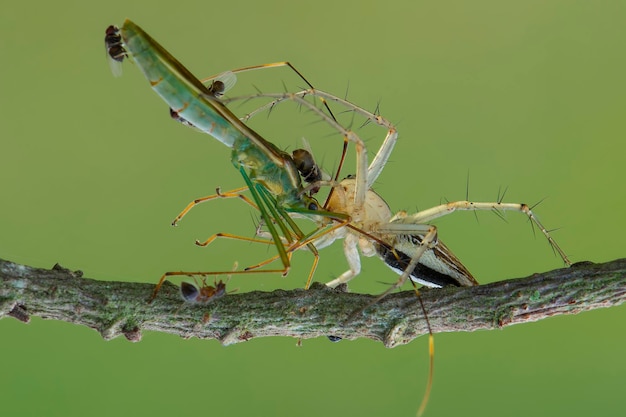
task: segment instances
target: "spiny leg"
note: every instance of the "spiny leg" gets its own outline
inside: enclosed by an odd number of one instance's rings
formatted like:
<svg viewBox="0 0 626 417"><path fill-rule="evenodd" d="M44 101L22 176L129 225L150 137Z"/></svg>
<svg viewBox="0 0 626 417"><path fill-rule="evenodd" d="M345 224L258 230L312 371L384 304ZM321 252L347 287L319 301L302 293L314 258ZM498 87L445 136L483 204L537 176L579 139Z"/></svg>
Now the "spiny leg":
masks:
<svg viewBox="0 0 626 417"><path fill-rule="evenodd" d="M343 134L344 140L348 139L355 143L357 155L357 182L354 203L357 213L364 203L366 194L380 174L386 163L397 139L397 133L394 127L389 128L387 136L372 163L367 169L367 177L364 173L364 169L367 165L367 156L364 144L350 136L352 132L328 122ZM345 237L344 246L344 251L350 265L350 270L343 274L337 280L331 281L330 285L350 280L357 275L360 269L360 261L357 246L358 237L350 233ZM418 298L427 323L429 334L429 346L430 368L427 388L421 405L418 414L422 414L426 406L432 386L434 358L434 340L426 312L421 299ZM390 288L387 293L405 282L410 272L414 269L421 256L429 246L426 238L422 243L422 247L394 287ZM303 99L299 100L297 96L288 96L284 94L283 98L277 97L275 101L267 106L270 107L287 98L298 102L312 110L316 111L314 106L310 105ZM432 230L433 235L427 234L428 239L436 239L436 229ZM416 295L420 296L416 289ZM252 117L252 113L247 117Z"/></svg>
<svg viewBox="0 0 626 417"><path fill-rule="evenodd" d="M389 158L397 140L398 135L397 128L377 112L373 113L344 99L338 97L318 89L315 93L329 102L335 102L340 104L365 118L366 122L372 122L382 127L387 129L387 134L375 156L368 168L366 188L369 190L380 175Z"/></svg>
<svg viewBox="0 0 626 417"><path fill-rule="evenodd" d="M281 162L285 160L282 155L263 147L265 143L256 133L242 125L230 111L219 102L218 97L226 88L226 84L212 84L211 88L206 88L185 68L163 48L140 28L127 20L122 29L123 40L135 55L136 61L152 85L153 89L161 95L179 117L220 140L228 146L232 146L236 138L249 135L267 156L272 156L271 161L280 170L286 167ZM281 256L286 274L289 266L289 258L282 244L278 232L273 228L270 215L271 207L266 200L262 201L256 193L255 186L245 174L242 163L241 172L247 180L247 184L256 205L268 226L274 242ZM222 135L216 135L212 128L218 122L227 127L226 132ZM285 232L282 223L279 223L285 238L290 239L291 235L289 231ZM262 183L262 178L254 178L255 182ZM280 219L272 212L273 219ZM253 157L253 163L259 161ZM273 175L269 170L267 175Z"/></svg>
<svg viewBox="0 0 626 417"><path fill-rule="evenodd" d="M227 72L232 74L268 68L287 67L293 71L300 79L304 81L311 90L316 91L316 89L308 80L294 65L287 61L281 61L272 63L262 64L234 69ZM337 182L345 159L348 143L348 141L345 137L342 146L342 156L339 162L337 170L334 179ZM233 99L223 98L223 94L227 89L226 87L223 91L219 91L219 95L213 95L225 104L238 100L246 100L252 98L261 98L259 95L243 97ZM255 114L267 108L272 109L276 103L271 103L255 110L251 113L241 118L242 121L247 121ZM211 90L216 80L226 73L220 73L201 80L205 84L211 83ZM336 118L324 97L318 97L328 112L331 119L337 122ZM234 85L234 81L232 81L231 86Z"/></svg>
<svg viewBox="0 0 626 417"><path fill-rule="evenodd" d="M311 103L303 99L308 96L314 96L323 99L328 102L336 102L366 119L366 123L373 123L387 129L387 134L380 148L368 169L367 183L368 189L375 182L385 165L390 155L397 140L398 133L394 125L378 113L373 113L363 108L348 101L321 90L313 89L309 89L294 93L259 93L254 96L244 96L225 99L224 102L227 103L238 100L246 100L252 98L271 98L275 99L240 118L242 121L246 121L262 111L268 110L280 103L287 101L293 101L305 106L310 110L319 115L329 124L345 136L349 136L348 131L335 120L334 123L330 120L316 107ZM353 142L358 143L358 139L353 140Z"/></svg>
<svg viewBox="0 0 626 417"><path fill-rule="evenodd" d="M281 62L267 63L233 69L227 72L234 73L239 73L270 68L287 67L293 71L300 79L304 81L309 88L315 90L315 88L307 79L294 65L287 61L279 61ZM199 80L205 84L212 82L222 74L216 74L201 80ZM336 120L336 119L332 111L324 99L325 98L319 98L322 102L332 118Z"/></svg>
<svg viewBox="0 0 626 417"><path fill-rule="evenodd" d="M384 150L378 152L377 156L381 162L374 160L368 169L368 179L364 186L360 185L358 187L368 190L380 173L389 156ZM424 239L421 246L421 252L410 263L395 286L391 288L379 298L375 301L377 301L391 291L404 283L413 269L417 266L419 259L428 249L436 246L430 245L424 246ZM432 384L432 363L434 356L434 342L429 325L429 349L431 360L431 371L429 377L429 381L422 404L417 414L423 413L430 391ZM548 240L563 259L567 265L569 261L563 252L549 235L547 231L531 213L526 213L529 217L542 231ZM357 177L359 180L359 184L363 184L362 175L362 170L358 170ZM418 223L428 223L427 219L419 219ZM524 209L518 207L516 211L526 212L526 209L531 210L528 208ZM364 150L357 145L357 153ZM494 209L493 206L488 208L481 208L481 210ZM421 306L428 321L423 304ZM446 214L440 214L434 217L439 217ZM396 138L392 137L394 143ZM472 209L465 208L467 211ZM509 210L512 208L504 208ZM344 137L349 136L344 134ZM420 297L420 304L422 302Z"/></svg>
<svg viewBox="0 0 626 417"><path fill-rule="evenodd" d="M314 112L344 136L344 150L342 154L342 162L345 156L345 145L347 141L351 141L355 144L357 155L357 183L354 195L354 201L350 203L357 218L363 206L369 188L379 175L388 159L397 139L397 131L388 121L379 115L367 111L344 100L318 90L311 89L295 94L286 93L274 95L259 94L258 97L273 97L274 101L242 118L243 122L264 109L270 109L275 105L283 101L292 100ZM367 167L367 154L364 143L355 133L344 128L334 118L330 118L310 102L304 99L306 95L318 96L331 99L336 102L340 103L356 113L366 117L366 120L387 127L387 134L380 149L371 165ZM354 262L350 262L354 257L350 252L349 245L345 252L350 264L350 277L356 276ZM332 187L324 207L326 208L334 190ZM334 177L338 179L339 169ZM342 275L342 279L348 279L346 275ZM228 99L223 102L230 102Z"/></svg>
<svg viewBox="0 0 626 417"><path fill-rule="evenodd" d="M345 100L320 90L310 89L294 93L260 93L254 96L246 96L230 98L223 102L228 103L234 101L259 97L275 99L241 118L245 122L258 113L272 108L276 105L289 100L297 103L315 113L337 131L343 135L344 139L355 144L357 155L357 171L356 176L358 180L357 190L355 194L355 206L360 206L365 198L365 194L380 174L390 155L397 140L397 131L393 125L382 116L370 112ZM312 103L304 98L308 96L313 96L338 103L346 107L351 111L364 117L367 121L372 122L387 129L387 134L371 165L368 166L368 159L365 145L355 132L347 129L321 111Z"/></svg>
<svg viewBox="0 0 626 417"><path fill-rule="evenodd" d="M279 102L289 99L302 105L317 113L344 136L344 149L346 141L351 141L355 143L357 154L357 176L358 181L355 196L355 200L353 204L357 212L362 206L367 192L370 186L378 176L382 170L397 139L397 133L394 127L378 114L373 114L344 100L323 92L319 92L312 88L299 94L292 94L286 93L275 97L275 101L266 107L272 107ZM346 129L337 122L334 116L330 117L322 112L315 106L303 98L306 95L319 97L326 104L326 98L342 104L357 113L366 116L367 120L376 122L374 123L388 127L388 132L382 146L372 164L368 168L367 163L367 155L364 143L355 133ZM248 116L241 119L246 120L257 112L263 110L263 107ZM253 68L259 68L264 66L258 66ZM338 179L339 169L336 176Z"/></svg>
<svg viewBox="0 0 626 417"><path fill-rule="evenodd" d="M494 202L484 202L456 201L430 208L408 216L397 223L414 223L423 224L428 223L435 219L459 210L468 211L492 211L501 216L503 211L514 211L522 213L526 215L532 223L538 227L556 253L561 257L566 266L570 266L571 262L565 253L551 236L549 232L541 223L534 214L529 206L523 203L504 203L500 201Z"/></svg>
<svg viewBox="0 0 626 417"><path fill-rule="evenodd" d="M357 154L362 156L357 159L357 176L361 176L365 177L367 168L367 156L365 144L355 132L347 129L337 122L334 118L327 115L312 103L304 98L306 96L317 96L319 90L312 89L301 91L297 93L262 93L252 96L245 96L232 98L224 101L224 103L228 103L237 100L255 98L273 98L274 100L262 106L240 119L245 122L255 115L261 112L271 108L280 103L289 100L293 101L315 113L343 136L345 141L354 143L357 150ZM364 198L365 189L362 192Z"/></svg>
<svg viewBox="0 0 626 417"><path fill-rule="evenodd" d="M376 113L372 113L345 100L319 90L310 89L295 93L269 94L260 93L257 97L274 97L273 101L242 118L244 121L265 109L270 109L279 103L289 100L299 103L317 114L344 136L344 141L349 138L356 144L357 160L356 190L354 201L347 203L354 214L354 220L359 220L360 215L366 215L362 211L365 198L371 187L382 171L390 155L397 140L397 131L394 126L383 117ZM356 135L338 124L336 120L330 120L316 107L303 98L308 95L322 97L326 100L338 103L366 118L366 122L371 122L387 128L387 134L379 150L367 170L367 176L363 172L363 167L367 167L367 155L364 144ZM358 252L350 244L343 248L350 265L350 270L341 275L340 281L331 281L330 284L344 282L356 276L355 270L359 269L353 261L355 254L358 258ZM327 210L333 192L337 190L334 184L324 206ZM320 183L318 185L330 185ZM314 243L319 246L318 242Z"/></svg>

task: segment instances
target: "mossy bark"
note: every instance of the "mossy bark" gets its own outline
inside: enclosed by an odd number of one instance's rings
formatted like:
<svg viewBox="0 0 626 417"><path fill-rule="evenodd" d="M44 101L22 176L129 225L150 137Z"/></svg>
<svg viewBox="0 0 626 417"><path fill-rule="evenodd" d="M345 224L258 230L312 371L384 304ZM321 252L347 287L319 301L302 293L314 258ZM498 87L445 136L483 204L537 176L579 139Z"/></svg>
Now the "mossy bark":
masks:
<svg viewBox="0 0 626 417"><path fill-rule="evenodd" d="M128 340L139 341L143 330L166 332L182 336L219 340L226 345L248 340L254 337L289 336L303 339L329 335L346 339L368 338L381 341L388 347L407 343L428 331L418 300L413 290L392 294L358 314L354 314L373 300L375 296L330 289L321 284L315 284L308 290L261 292L230 294L203 305L187 303L181 300L178 287L166 282L154 303L147 303L155 285L146 283L99 281L82 277L82 273L71 271L56 265L50 270L31 267L0 260L0 319L7 315L28 323L31 316L80 324L96 329L107 340L123 334ZM470 288L449 288L421 291L421 295L433 332L471 331L481 329L495 329L514 324L534 321L560 314L573 314L592 309L618 305L626 301L626 258L602 264L578 263L571 267Z"/></svg>

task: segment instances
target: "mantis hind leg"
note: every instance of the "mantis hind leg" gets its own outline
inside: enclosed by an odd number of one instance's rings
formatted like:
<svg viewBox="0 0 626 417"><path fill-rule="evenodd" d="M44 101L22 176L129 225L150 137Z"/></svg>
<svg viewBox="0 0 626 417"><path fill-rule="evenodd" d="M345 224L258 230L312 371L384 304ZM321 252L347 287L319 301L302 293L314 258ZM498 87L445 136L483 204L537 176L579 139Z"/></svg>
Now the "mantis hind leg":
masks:
<svg viewBox="0 0 626 417"><path fill-rule="evenodd" d="M245 203L258 210L257 205L253 202L246 196L241 193L249 189L247 186L246 187L242 187L232 190L226 192L222 192L220 188L216 188L216 194L196 199L189 203L182 212L178 214L171 224L175 227L181 219L193 208L198 205L205 202L220 198L238 198L245 202Z"/></svg>

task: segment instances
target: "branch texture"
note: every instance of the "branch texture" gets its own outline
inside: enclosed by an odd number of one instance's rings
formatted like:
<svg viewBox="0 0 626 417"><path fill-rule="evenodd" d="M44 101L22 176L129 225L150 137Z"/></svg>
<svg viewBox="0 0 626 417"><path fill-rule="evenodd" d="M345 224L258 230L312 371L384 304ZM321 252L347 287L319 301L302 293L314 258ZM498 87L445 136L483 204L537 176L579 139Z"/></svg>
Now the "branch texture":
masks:
<svg viewBox="0 0 626 417"><path fill-rule="evenodd" d="M216 339L227 345L263 336L285 336L308 338L330 335L346 339L368 338L381 341L388 347L405 344L428 331L415 291L399 292L388 296L360 314L352 314L366 306L374 299L373 295L350 293L315 283L310 290L255 292L227 295L206 304L193 304L182 301L178 287L166 282L154 303L147 303L154 288L154 284L127 282L99 281L82 277L81 271L73 272L57 265L49 270L31 267L0 260L0 319L8 315L27 323L34 316L80 324L96 329L107 340L123 334L128 340L139 341L143 330L160 331L188 338ZM626 258L602 264L584 262L565 268L521 278L468 288L424 289L421 294L433 332L473 331L480 329L495 329L514 324L534 321L560 314L575 314L583 311L622 304L626 299Z"/></svg>

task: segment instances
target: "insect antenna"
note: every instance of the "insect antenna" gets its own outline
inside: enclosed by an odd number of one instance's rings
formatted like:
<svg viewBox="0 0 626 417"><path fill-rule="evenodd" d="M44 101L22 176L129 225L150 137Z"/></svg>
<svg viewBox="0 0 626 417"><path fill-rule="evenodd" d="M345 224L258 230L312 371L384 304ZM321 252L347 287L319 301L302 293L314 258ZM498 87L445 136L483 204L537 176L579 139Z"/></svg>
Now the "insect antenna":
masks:
<svg viewBox="0 0 626 417"><path fill-rule="evenodd" d="M432 388L434 376L434 360L435 354L434 337L428 316L416 283L411 280L414 290L419 302L427 325L429 336L428 335L429 358L429 369L427 383L421 402L416 415L420 417L422 416L428 404Z"/></svg>
<svg viewBox="0 0 626 417"><path fill-rule="evenodd" d="M409 279L413 287L416 296L424 317L428 333L428 343L429 369L426 387L419 407L417 413L417 417L421 417L426 409L429 400L434 378L434 361L435 355L434 336L428 315L422 298L416 283L411 279ZM372 301L362 308L350 314L346 322L352 321L358 315L377 303L394 290L402 285L417 266L421 254L415 255L406 267L400 279ZM379 238L351 224L347 224L347 227L359 233L376 242L386 250L391 252L395 256L397 260L400 260L400 256L393 246L390 245ZM419 247L424 251L431 245L436 245L437 241L436 233L436 229L432 229L422 240ZM431 242L428 243L429 234Z"/></svg>

